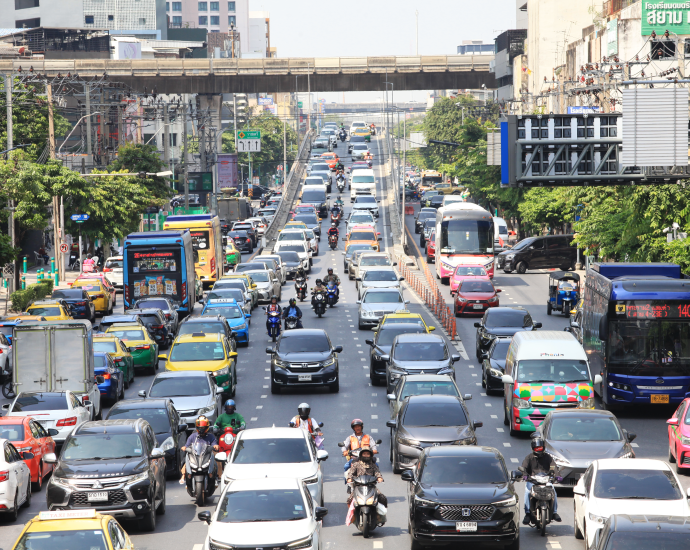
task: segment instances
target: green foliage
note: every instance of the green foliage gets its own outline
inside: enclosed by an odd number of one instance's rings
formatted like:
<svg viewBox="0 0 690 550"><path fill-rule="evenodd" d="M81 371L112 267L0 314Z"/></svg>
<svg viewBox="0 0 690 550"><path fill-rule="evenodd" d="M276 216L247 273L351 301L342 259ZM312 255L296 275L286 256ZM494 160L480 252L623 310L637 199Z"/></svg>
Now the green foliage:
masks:
<svg viewBox="0 0 690 550"><path fill-rule="evenodd" d="M546 230L550 232L557 228L561 228L564 223L574 221L574 212L570 208L569 201L564 188L547 188L541 187L527 190L518 206L518 210L527 228L540 233Z"/></svg>
<svg viewBox="0 0 690 550"><path fill-rule="evenodd" d="M168 169L163 163L154 144L143 144L127 143L118 149L118 158L108 167L110 172L121 172L138 173L142 172L151 173L156 173L164 171ZM156 198L162 198L170 196L172 192L165 178L155 177L147 177L139 180L153 195Z"/></svg>
<svg viewBox="0 0 690 550"><path fill-rule="evenodd" d="M40 300L52 294L53 286L53 279L45 279L35 284L30 285L29 284L25 290L17 290L10 295L10 299L12 304L12 310L16 312L24 312L35 300Z"/></svg>

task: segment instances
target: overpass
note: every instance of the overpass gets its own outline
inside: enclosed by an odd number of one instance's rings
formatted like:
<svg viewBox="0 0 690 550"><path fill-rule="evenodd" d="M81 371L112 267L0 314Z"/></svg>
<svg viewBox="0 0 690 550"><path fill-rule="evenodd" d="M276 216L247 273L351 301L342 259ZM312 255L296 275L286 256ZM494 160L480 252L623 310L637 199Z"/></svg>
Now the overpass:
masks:
<svg viewBox="0 0 690 550"><path fill-rule="evenodd" d="M272 92L276 93L299 92L376 91L386 89L386 78L394 90L477 89L483 84L488 88L496 88L494 74L489 72L489 66L494 56L444 55L440 56L405 56L306 58L218 59L75 60L12 60L0 61L0 73L16 73L20 68L26 72L32 65L35 72L51 77L59 75L78 74L80 78L101 77L105 72L110 80L123 83L135 90L152 90L155 86L159 93L192 93L203 94Z"/></svg>
<svg viewBox="0 0 690 550"><path fill-rule="evenodd" d="M373 103L323 103L321 114L356 114L368 112L377 113L382 112L382 106L381 102ZM410 113L425 113L427 109L427 103L411 102L395 102L394 107L399 110L403 110Z"/></svg>

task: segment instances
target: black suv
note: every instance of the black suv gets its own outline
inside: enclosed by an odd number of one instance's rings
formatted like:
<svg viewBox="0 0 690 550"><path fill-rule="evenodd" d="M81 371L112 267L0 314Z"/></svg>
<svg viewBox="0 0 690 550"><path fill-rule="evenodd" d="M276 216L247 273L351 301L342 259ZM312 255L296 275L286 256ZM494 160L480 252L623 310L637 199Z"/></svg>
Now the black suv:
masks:
<svg viewBox="0 0 690 550"><path fill-rule="evenodd" d="M529 313L524 308L497 307L487 309L480 322L475 322L473 326L477 328L476 335L476 356L479 361L482 361L494 339L498 337L511 337L516 333L522 331L529 331L538 329L542 327L542 323L534 323Z"/></svg>
<svg viewBox="0 0 690 550"><path fill-rule="evenodd" d="M174 339L174 334L162 310L157 308L143 308L141 309L129 309L128 313L139 317L148 330L149 333L159 346L162 349L169 347Z"/></svg>
<svg viewBox="0 0 690 550"><path fill-rule="evenodd" d="M513 248L504 251L497 255L496 264L497 269L503 269L506 274L515 271L520 274L524 274L529 269L544 269L557 268L565 271L575 268L577 256L577 248L573 241L574 234L567 235L550 235L539 237L529 237L517 243Z"/></svg>
<svg viewBox="0 0 690 550"><path fill-rule="evenodd" d="M136 315L132 315L125 313L126 314L115 315L111 315L102 317L98 325L98 329L100 332L104 332L111 326L116 323L130 323L134 322L144 326L143 321Z"/></svg>
<svg viewBox="0 0 690 550"><path fill-rule="evenodd" d="M124 419L86 422L77 427L66 439L58 460L52 452L44 457L44 462L56 464L46 492L48 510L64 510L93 509L120 519L138 519L141 530L154 531L156 524L156 516L164 514L166 509L165 454L157 445L155 434L150 424L142 419Z"/></svg>
<svg viewBox="0 0 690 550"><path fill-rule="evenodd" d="M437 213L436 208L425 207L420 210L415 218L415 233L418 234L420 233L424 222L427 219L431 219L435 220Z"/></svg>
<svg viewBox="0 0 690 550"><path fill-rule="evenodd" d="M519 550L519 502L513 479L500 452L496 448L459 445L443 445L424 449L416 468L403 472L402 480L411 482L409 504L409 530L412 550L417 550L428 544L452 544L498 542L507 550Z"/></svg>
<svg viewBox="0 0 690 550"><path fill-rule="evenodd" d="M251 223L237 222L233 225L232 232L239 231L245 231L252 241L252 247L257 247L258 236L253 224Z"/></svg>
<svg viewBox="0 0 690 550"><path fill-rule="evenodd" d="M232 230L228 232L228 237L232 239L235 245L241 252L245 252L252 253L254 248L253 241L251 237L246 230Z"/></svg>

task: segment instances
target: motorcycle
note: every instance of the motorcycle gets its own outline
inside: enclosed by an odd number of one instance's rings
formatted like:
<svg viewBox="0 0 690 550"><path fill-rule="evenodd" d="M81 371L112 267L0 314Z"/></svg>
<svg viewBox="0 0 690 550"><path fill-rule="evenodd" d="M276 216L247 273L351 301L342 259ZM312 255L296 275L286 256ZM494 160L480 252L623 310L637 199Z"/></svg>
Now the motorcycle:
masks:
<svg viewBox="0 0 690 550"><path fill-rule="evenodd" d="M376 135L376 129L375 127L371 127L370 130L370 135Z"/></svg>
<svg viewBox="0 0 690 550"><path fill-rule="evenodd" d="M307 291L307 285L306 281L307 279L303 277L300 277L295 280L295 288L297 297L300 301L304 301L306 297Z"/></svg>
<svg viewBox="0 0 690 550"><path fill-rule="evenodd" d="M326 302L331 308L338 302L337 286L332 280L327 283L326 294Z"/></svg>
<svg viewBox="0 0 690 550"><path fill-rule="evenodd" d="M215 492L217 475L213 478L209 477L209 471L214 460L213 447L201 439L197 439L187 450L185 462L185 471L186 485L188 494L194 498L197 506L204 506L206 498L208 498Z"/></svg>
<svg viewBox="0 0 690 550"><path fill-rule="evenodd" d="M320 319L326 311L326 293L324 289L319 291L314 291L312 298L312 305L315 312Z"/></svg>
<svg viewBox="0 0 690 550"><path fill-rule="evenodd" d="M340 193L343 193L345 188L346 183L345 179L342 175L337 178L337 186Z"/></svg>
<svg viewBox="0 0 690 550"><path fill-rule="evenodd" d="M359 476L353 478L353 498L351 507L355 509L352 517L357 528L362 533L364 538L368 538L371 532L377 527L383 526L386 522L386 518L387 508L378 504L377 480L376 476L367 475Z"/></svg>
<svg viewBox="0 0 690 550"><path fill-rule="evenodd" d="M335 223L337 227L339 225L342 214L342 211L338 210L336 211L331 211L331 223Z"/></svg>
<svg viewBox="0 0 690 550"><path fill-rule="evenodd" d="M298 328L298 326L299 320L297 316L291 315L286 318L284 322L285 328L285 330L290 330Z"/></svg>
<svg viewBox="0 0 690 550"><path fill-rule="evenodd" d="M336 249L338 245L338 236L334 234L330 235L329 236L329 245L333 251Z"/></svg>
<svg viewBox="0 0 690 550"><path fill-rule="evenodd" d="M347 482L347 472L349 469L351 464L353 460L358 460L360 454L361 448L356 449L352 449L348 450L347 459L344 465L344 473L345 477L344 481ZM345 442L339 442L338 445L340 448L345 447ZM376 445L380 445L382 442L381 438L375 441ZM373 455L372 461L375 463L377 462L377 455Z"/></svg>
<svg viewBox="0 0 690 550"><path fill-rule="evenodd" d="M269 330L268 328L269 335L272 339L275 343L281 331L281 316L280 312L276 311L269 311L265 308L263 309L267 311L267 313L269 324Z"/></svg>
<svg viewBox="0 0 690 550"><path fill-rule="evenodd" d="M234 446L237 434L234 427L230 426L225 428L223 432L218 439L219 447L219 453L225 453L225 456L218 454L216 456L216 461L223 466L219 466L219 473L222 473Z"/></svg>
<svg viewBox="0 0 690 550"><path fill-rule="evenodd" d="M346 133L345 131L341 131L339 134L339 139L340 137L341 142L345 142L346 138Z"/></svg>
<svg viewBox="0 0 690 550"><path fill-rule="evenodd" d="M523 479L533 484L530 492L529 499L530 518L531 522L540 532L541 536L545 536L545 530L547 525L553 521L554 506L555 500L555 490L553 486L553 480L561 481L561 478L556 478L554 474L547 475L543 474L530 476L524 475ZM524 469L519 467L518 472L524 473ZM520 477L515 475L512 477Z"/></svg>

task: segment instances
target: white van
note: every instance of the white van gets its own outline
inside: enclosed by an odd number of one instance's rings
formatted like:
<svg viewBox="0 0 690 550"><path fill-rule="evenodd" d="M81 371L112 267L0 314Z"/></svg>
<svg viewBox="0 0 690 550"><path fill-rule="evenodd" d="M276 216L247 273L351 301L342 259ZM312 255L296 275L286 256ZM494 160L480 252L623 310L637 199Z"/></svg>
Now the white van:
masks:
<svg viewBox="0 0 690 550"><path fill-rule="evenodd" d="M494 248L505 249L508 243L508 229L505 220L499 217L493 217L494 227ZM499 238L503 240L503 245L500 244Z"/></svg>
<svg viewBox="0 0 690 550"><path fill-rule="evenodd" d="M463 198L459 195L444 195L442 205L444 207L449 205L452 203L465 202Z"/></svg>
<svg viewBox="0 0 690 550"><path fill-rule="evenodd" d="M350 177L351 201L355 200L356 196L362 194L376 196L376 181L373 169L358 169L360 170L353 171Z"/></svg>

